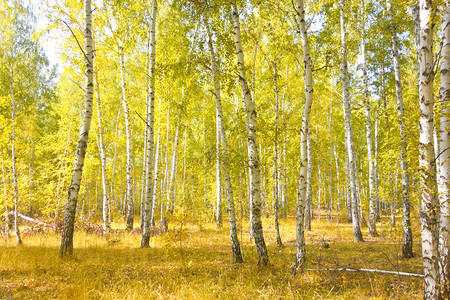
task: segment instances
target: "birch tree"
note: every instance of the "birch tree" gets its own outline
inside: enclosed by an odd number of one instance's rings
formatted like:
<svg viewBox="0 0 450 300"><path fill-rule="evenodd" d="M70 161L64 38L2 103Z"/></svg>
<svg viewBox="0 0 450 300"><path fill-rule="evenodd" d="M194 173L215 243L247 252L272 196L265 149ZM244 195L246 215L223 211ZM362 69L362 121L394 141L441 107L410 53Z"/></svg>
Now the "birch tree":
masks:
<svg viewBox="0 0 450 300"><path fill-rule="evenodd" d="M420 114L419 159L420 191L421 204L420 213L422 237L422 253L424 269L424 299L439 299L439 280L438 259L437 220L437 205L434 190L435 185L433 137L433 108L434 104L433 87L434 69L433 51L432 47L433 43L433 12L431 0L419 0L419 22L420 26L419 35L419 104Z"/></svg>
<svg viewBox="0 0 450 300"><path fill-rule="evenodd" d="M13 179L14 195L14 230L15 232L17 245L21 245L23 243L20 235L20 231L18 223L18 214L19 196L17 174L16 162L15 139L15 129L16 123L15 112L15 108L16 104L14 98L14 89L13 85L14 79L14 73L13 64L12 60L15 58L10 57L10 88L11 110L11 170Z"/></svg>
<svg viewBox="0 0 450 300"><path fill-rule="evenodd" d="M361 4L362 8L361 21L362 31L361 50L363 58L363 88L365 109L366 123L366 134L367 146L369 170L369 233L373 236L377 236L376 223L376 197L375 180L373 150L372 128L371 121L369 91L367 73L367 65L366 40L365 20L366 16L365 7L365 0L362 0Z"/></svg>
<svg viewBox="0 0 450 300"><path fill-rule="evenodd" d="M228 197L228 207L230 230L230 238L232 250L233 263L243 263L243 258L237 233L236 219L234 197L230 173L229 171L230 167L229 164L227 139L225 134L223 113L221 101L220 79L218 71L217 60L213 44L212 35L205 9L202 10L204 22L207 33L211 65L211 69L214 87L214 94L216 102L216 111L218 132L222 146L222 154L218 156L223 158L222 165L223 172L224 174L225 186Z"/></svg>
<svg viewBox="0 0 450 300"><path fill-rule="evenodd" d="M132 175L133 165L132 142L131 123L131 117L128 104L127 97L127 92L125 76L125 70L124 47L118 42L119 51L120 69L120 80L122 91L122 106L124 113L125 122L126 140L126 206L126 230L133 230L134 216L134 210L133 187L133 179Z"/></svg>
<svg viewBox="0 0 450 300"><path fill-rule="evenodd" d="M440 136L439 140L440 152L437 158L437 168L439 169L438 188L440 212L439 227L439 266L441 290L441 295L450 295L450 265L449 250L450 228L450 1L446 1L446 6L443 12L441 24L442 36L440 74L440 98L441 106L440 129Z"/></svg>
<svg viewBox="0 0 450 300"><path fill-rule="evenodd" d="M400 64L396 26L393 20L393 15L394 11L392 8L391 1L387 0L387 4L388 18L390 23L389 26L391 32L392 52L394 65L394 69L397 104L397 109L400 132L401 163L402 185L402 217L403 235L402 254L404 258L413 258L413 253L412 248L413 240L411 227L410 212L409 187L409 180L407 156L407 148L405 126L405 122L401 76L400 71Z"/></svg>
<svg viewBox="0 0 450 300"><path fill-rule="evenodd" d="M72 256L73 252L73 238L75 218L76 209L86 152L92 116L93 104L94 82L93 76L94 60L94 52L92 34L92 17L91 0L85 0L84 10L85 20L85 29L84 33L85 45L84 57L86 66L85 75L86 79L85 88L85 108L83 122L81 126L80 134L78 140L71 183L69 188L67 205L65 210L60 251L60 257Z"/></svg>
<svg viewBox="0 0 450 300"><path fill-rule="evenodd" d="M307 188L307 175L308 163L307 138L310 127L310 115L313 98L312 60L311 60L305 19L304 0L297 0L296 11L298 18L297 25L297 29L302 41L303 53L304 82L305 88L305 103L302 118L302 124L300 140L301 144L300 172L297 204L296 227L297 250L295 263L294 265L295 269L301 268L306 260L306 253L304 232L306 192Z"/></svg>
<svg viewBox="0 0 450 300"><path fill-rule="evenodd" d="M102 183L103 195L103 202L102 209L104 233L105 232L110 228L110 208L107 177L106 164L106 154L104 141L102 108L100 96L100 90L98 80L98 69L95 73L95 81L97 93L97 103L98 125L98 132L99 130L98 142L101 164Z"/></svg>
<svg viewBox="0 0 450 300"><path fill-rule="evenodd" d="M148 97L148 114L146 120L147 139L146 144L147 148L145 152L147 153L145 169L146 168L145 190L144 217L142 237L141 247L149 247L150 238L151 216L153 208L154 194L155 185L153 181L153 175L154 131L154 113L155 91L155 67L156 45L156 36L157 0L152 0L152 8L150 30L150 49L149 56L150 54L149 69L150 71L148 75L150 82ZM156 171L155 176L156 178Z"/></svg>
<svg viewBox="0 0 450 300"><path fill-rule="evenodd" d="M261 215L260 177L258 147L256 141L256 112L254 103L249 89L245 72L244 55L242 47L239 14L236 3L232 4L232 12L235 40L235 44L237 55L239 74L239 80L241 85L244 102L244 107L246 115L246 123L248 138L247 137L250 175L250 196L251 200L252 224L253 235L255 239L255 243L258 255L258 264L262 266L267 266L269 262L266 245L264 240Z"/></svg>
<svg viewBox="0 0 450 300"><path fill-rule="evenodd" d="M345 0L341 0L340 3L341 40L342 54L342 70L341 68L342 76L343 100L344 111L345 133L346 146L348 159L348 168L350 191L350 199L352 215L352 220L354 235L354 240L361 243L363 240L362 234L360 228L358 212L357 180L355 154L353 140L353 132L351 118L351 102L349 88L349 80L347 56L346 30L345 19Z"/></svg>

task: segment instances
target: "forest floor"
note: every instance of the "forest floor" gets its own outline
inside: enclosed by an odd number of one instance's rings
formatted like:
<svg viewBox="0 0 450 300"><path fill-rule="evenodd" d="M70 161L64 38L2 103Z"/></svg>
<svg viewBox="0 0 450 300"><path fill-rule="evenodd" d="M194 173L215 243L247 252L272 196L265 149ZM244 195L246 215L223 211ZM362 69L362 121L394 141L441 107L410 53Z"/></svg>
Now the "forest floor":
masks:
<svg viewBox="0 0 450 300"><path fill-rule="evenodd" d="M244 233L240 233L246 263L238 265L231 264L231 249L227 226L220 230L215 229L215 224L200 226L181 222L170 224L168 233L151 238L151 248L139 249L141 235L137 233L115 233L105 238L95 233L88 233L82 230L75 233L74 258L63 260L59 258L60 235L52 231L46 232L24 231L23 237L24 245L17 247L13 236L0 239L0 299L231 299L423 299L423 278L364 272L334 271L306 271L294 275L290 270L295 258L295 217L280 219L280 230L285 247L278 249L271 219L263 219L271 266L264 268L258 267L256 250L246 231L249 223L243 223ZM315 219L312 224L312 231L306 232L307 250L306 269L346 268L359 268L398 271L422 274L422 268L418 221L414 220L414 258L407 260L401 259L401 228L399 222L392 230L389 223L377 224L380 237L370 238L367 228L363 228L364 243L353 243L352 225L348 223L330 223L323 216L320 221ZM112 224L117 228L124 224Z"/></svg>

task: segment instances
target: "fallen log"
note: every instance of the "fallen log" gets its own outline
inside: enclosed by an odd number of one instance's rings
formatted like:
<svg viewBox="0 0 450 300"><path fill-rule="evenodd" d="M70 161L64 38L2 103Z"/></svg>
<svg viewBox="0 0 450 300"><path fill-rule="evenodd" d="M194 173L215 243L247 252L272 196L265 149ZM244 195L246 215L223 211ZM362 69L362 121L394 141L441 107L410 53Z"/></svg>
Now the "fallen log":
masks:
<svg viewBox="0 0 450 300"><path fill-rule="evenodd" d="M360 272L369 272L387 274L405 276L417 277L422 278L425 276L421 274L393 271L383 270L371 269L367 269L347 268L335 268L333 269L305 269L305 271L336 271L343 272L341 271Z"/></svg>
<svg viewBox="0 0 450 300"><path fill-rule="evenodd" d="M38 224L49 227L51 227L56 230L57 229L56 226L49 224L39 220L35 219L32 218L19 213L18 212L17 216L27 221ZM11 211L7 214L14 215L14 211Z"/></svg>

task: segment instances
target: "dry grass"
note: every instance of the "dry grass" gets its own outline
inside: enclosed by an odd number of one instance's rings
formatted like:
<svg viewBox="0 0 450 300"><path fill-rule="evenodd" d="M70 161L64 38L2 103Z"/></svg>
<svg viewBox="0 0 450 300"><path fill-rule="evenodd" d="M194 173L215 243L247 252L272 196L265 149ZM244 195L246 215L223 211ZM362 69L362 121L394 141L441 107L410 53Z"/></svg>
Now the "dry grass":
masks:
<svg viewBox="0 0 450 300"><path fill-rule="evenodd" d="M237 266L231 264L228 228L217 231L212 224L201 228L193 225L172 227L170 234L151 238L151 249L139 249L140 234L126 234L111 236L107 240L99 236L78 232L75 237L75 258L68 260L58 259L59 237L54 233L40 233L34 236L24 237L24 246L16 247L14 238L0 240L0 298L29 299L328 299L419 299L423 297L421 279L382 274L349 272L309 271L294 276L289 269L295 259L295 218L281 219L281 231L285 248L277 249L274 231L269 220L264 220L266 241L268 245L271 264L268 268L258 268L255 249L247 234L243 234L243 248L245 256L245 264ZM313 231L307 233L307 269L344 267L369 268L421 273L421 261L419 255L410 260L401 260L401 231L398 227L390 232L388 228L380 229L381 237L369 238L366 230L362 231L366 239L366 243L353 243L351 224L330 224L323 219L313 221ZM321 247L324 240L331 246L327 249ZM414 252L420 254L420 250L416 242ZM118 241L114 243L107 242L113 239ZM244 224L244 232L248 225Z"/></svg>

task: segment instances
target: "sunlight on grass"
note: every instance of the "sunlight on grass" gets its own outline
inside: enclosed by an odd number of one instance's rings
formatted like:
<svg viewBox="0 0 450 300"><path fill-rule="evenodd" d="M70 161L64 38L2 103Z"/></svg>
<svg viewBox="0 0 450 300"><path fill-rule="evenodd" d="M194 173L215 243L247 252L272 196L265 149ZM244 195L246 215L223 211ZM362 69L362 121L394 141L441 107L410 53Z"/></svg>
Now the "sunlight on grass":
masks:
<svg viewBox="0 0 450 300"><path fill-rule="evenodd" d="M152 237L150 249L139 249L141 234L118 233L105 237L78 231L75 236L75 258L61 261L58 256L60 236L53 232L41 233L24 237L24 245L16 248L14 237L4 238L0 241L0 298L39 299L242 299L422 299L422 279L381 274L349 272L309 271L294 276L290 270L295 257L295 218L281 219L281 230L284 248L277 249L272 220L264 219L265 235L272 265L264 269L258 267L256 251L248 233L248 222L243 223L242 241L246 264L232 266L227 226L218 232L213 223L200 227L196 225L184 225L184 231L172 226L168 234ZM372 238L368 236L367 228L363 228L366 243L354 243L351 224L331 224L323 218L312 222L313 230L306 233L308 258L306 269L320 269L342 267L368 268L421 273L420 255L408 261L401 258L401 228L380 228L380 237ZM416 244L414 250L417 255L421 251ZM330 245L327 249L322 246L324 242Z"/></svg>

